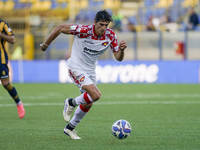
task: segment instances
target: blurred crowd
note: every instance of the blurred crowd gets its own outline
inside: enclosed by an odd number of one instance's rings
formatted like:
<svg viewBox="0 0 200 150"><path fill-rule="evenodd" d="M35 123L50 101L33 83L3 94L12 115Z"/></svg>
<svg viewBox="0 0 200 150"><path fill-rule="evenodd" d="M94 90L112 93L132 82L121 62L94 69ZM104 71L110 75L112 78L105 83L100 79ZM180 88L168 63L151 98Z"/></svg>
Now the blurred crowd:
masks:
<svg viewBox="0 0 200 150"><path fill-rule="evenodd" d="M135 22L138 22L129 18L124 17L122 13L119 11L118 10L110 11L111 16L112 14L113 21L110 25L109 27L116 31L121 32L129 31L133 32L142 31L151 31L151 32L159 30L171 32L182 31L191 30L196 31L200 31L200 19L199 21L200 15L196 12L195 12L194 8L189 8L185 15L183 16L187 19L182 19L182 21L177 22L179 21L170 18L170 17L167 13L160 17L157 17L153 15L149 15L148 19L142 25ZM89 17L85 17L87 18L78 15L76 18L76 23L80 23L84 24L91 23L93 22L93 18L89 19ZM81 20L80 21L81 18L85 18ZM81 15L84 13L80 13Z"/></svg>
<svg viewBox="0 0 200 150"><path fill-rule="evenodd" d="M166 31L174 32L178 30L179 30L179 24L176 22L171 20L169 16L165 15L160 18L157 18L153 16L150 16L150 17L146 25L146 29L144 30L149 31L154 31L159 30L161 26L165 28ZM186 30L195 30L199 25L199 20L198 15L194 10L193 8L190 8L188 12L188 18L186 23L182 23L183 28L181 29Z"/></svg>
<svg viewBox="0 0 200 150"><path fill-rule="evenodd" d="M171 32L191 30L189 31L200 31L200 22L199 18L200 14L199 14L196 12L195 12L194 8L189 8L187 14L185 23L183 20L181 23L176 22L178 21L174 21L168 16L170 15L164 15L159 18L152 15L150 15L145 25L139 29L139 31L155 31L159 30ZM126 21L124 21L125 19L122 14L121 14L116 11L115 11L112 16L113 16L113 26L112 24L111 28L118 31L129 31L134 32L138 31L137 27L141 25L138 25L133 22L135 21L133 21L126 19ZM125 22L124 24L123 26L123 22Z"/></svg>

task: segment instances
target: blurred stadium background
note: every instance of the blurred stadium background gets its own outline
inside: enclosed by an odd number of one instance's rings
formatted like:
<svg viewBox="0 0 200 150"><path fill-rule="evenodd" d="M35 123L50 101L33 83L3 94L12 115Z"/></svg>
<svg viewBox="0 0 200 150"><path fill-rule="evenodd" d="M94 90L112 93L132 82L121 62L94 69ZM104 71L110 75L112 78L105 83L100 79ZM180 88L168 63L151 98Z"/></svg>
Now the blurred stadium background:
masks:
<svg viewBox="0 0 200 150"><path fill-rule="evenodd" d="M113 28L117 35L119 41L123 39L127 41L128 47L126 51L125 60L135 63L150 61L159 62L168 62L166 61L177 62L184 67L187 60L196 64L189 64L195 67L195 82L185 82L188 83L199 83L199 71L200 49L200 25L196 26L193 30L186 30L186 26L188 22L189 16L188 10L192 7L198 15L200 21L200 0L0 0L0 17L9 23L12 28L16 38L16 43L13 45L9 44L7 45L11 55L11 60L21 59L26 60L61 60L69 58L71 45L74 37L62 34L52 43L46 52L42 52L39 47L40 43L43 43L51 31L58 25L68 23L91 24L97 11L105 9L112 15L120 14L121 20L121 29L119 30L114 28L115 23L110 23L110 28ZM153 15L154 19L155 31L153 32L147 31L146 28L148 21ZM114 58L109 50L100 58L103 60L111 60ZM165 24L168 22L162 22L164 16L170 17L171 28ZM130 24L134 25L135 30L131 31L129 27ZM166 83L168 82L163 80L162 83ZM184 68L179 67L180 71ZM178 79L173 81L174 84Z"/></svg>
<svg viewBox="0 0 200 150"><path fill-rule="evenodd" d="M11 57L10 70L11 68L11 79L14 84L25 107L26 111L26 115L24 119L19 119L16 112L15 105L8 93L0 85L0 110L1 114L0 133L0 150L37 150L46 149L50 150L61 149L73 150L76 149L98 150L107 149L135 149L140 150L144 149L189 150L200 149L200 119L199 115L200 93L200 25L196 26L193 30L186 30L189 16L188 11L192 6L200 19L200 0L0 0L0 17L9 23L16 37L15 45L7 44ZM70 55L70 50L74 36L61 34L50 46L46 52L42 52L39 45L44 42L51 31L58 25L68 23L88 24L93 23L94 16L100 9L107 9L112 15L116 12L120 13L122 23L121 30L114 29L114 23L110 24L110 28L115 30L119 41L123 39L128 42L128 46L125 52L125 60L121 62L116 61L109 50L102 56L98 63L97 70L97 82L105 84L98 84L98 88L102 91L101 101L95 102L94 106L76 129L82 140L80 141L69 140L63 132L63 128L66 124L63 120L62 114L63 106L63 100L67 97L75 97L80 94L77 88L74 84L60 84L72 82L68 75L68 70L66 65L66 61ZM132 127L132 134L129 139L119 141L112 136L110 128L114 121L122 118L128 120ZM146 31L147 21L154 15L155 26L157 25L155 31ZM170 17L171 28L164 23L157 23L162 20L164 16ZM134 25L135 31L130 31L129 26L131 22Z"/></svg>

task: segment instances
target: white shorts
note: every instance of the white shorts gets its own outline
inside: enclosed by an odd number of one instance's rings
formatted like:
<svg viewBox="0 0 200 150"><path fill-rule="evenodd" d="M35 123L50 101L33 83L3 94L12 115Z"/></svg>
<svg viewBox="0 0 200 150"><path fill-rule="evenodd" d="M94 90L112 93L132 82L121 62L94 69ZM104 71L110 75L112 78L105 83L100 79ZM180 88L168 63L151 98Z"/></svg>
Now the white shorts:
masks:
<svg viewBox="0 0 200 150"><path fill-rule="evenodd" d="M80 70L75 69L71 69L69 68L68 70L69 76L74 83L79 87L79 91L82 92L87 92L81 88L85 85L95 84L93 85L97 86L96 77L96 73L94 72L90 72L90 73Z"/></svg>

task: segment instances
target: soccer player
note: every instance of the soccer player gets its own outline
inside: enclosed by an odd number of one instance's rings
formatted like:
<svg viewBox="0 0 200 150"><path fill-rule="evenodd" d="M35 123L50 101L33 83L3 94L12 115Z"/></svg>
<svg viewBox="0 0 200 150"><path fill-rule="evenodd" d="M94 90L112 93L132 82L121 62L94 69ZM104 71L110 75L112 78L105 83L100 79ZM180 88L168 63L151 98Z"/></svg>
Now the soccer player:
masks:
<svg viewBox="0 0 200 150"><path fill-rule="evenodd" d="M13 33L9 25L4 21L0 19L0 79L3 86L8 92L10 95L14 100L17 106L17 107L19 118L23 118L25 114L25 110L23 104L20 100L17 92L14 86L10 83L9 72L8 62L9 60L8 55L9 55L6 48L6 42L13 44L15 43L15 38Z"/></svg>
<svg viewBox="0 0 200 150"><path fill-rule="evenodd" d="M51 43L60 33L69 34L75 35L73 43L72 50L71 58L69 58L67 62L69 74L70 77L73 81L79 88L81 95L74 98L68 98L65 100L63 114L64 119L68 124L64 129L64 133L71 137L73 139L81 139L76 133L74 129L83 118L88 112L92 106L94 102L100 99L101 93L97 87L96 75L95 70L97 63L98 58L110 47L113 52L114 56L118 61L122 61L124 57L124 51L128 44L123 40L118 45L117 38L113 30L109 29L108 26L112 19L108 12L106 10L102 10L97 12L94 20L94 25L84 25L70 24L72 25L66 24L57 26L50 34L44 43L40 44L41 50L45 51ZM75 111L74 115L70 121L70 118L72 113L75 106L78 106Z"/></svg>

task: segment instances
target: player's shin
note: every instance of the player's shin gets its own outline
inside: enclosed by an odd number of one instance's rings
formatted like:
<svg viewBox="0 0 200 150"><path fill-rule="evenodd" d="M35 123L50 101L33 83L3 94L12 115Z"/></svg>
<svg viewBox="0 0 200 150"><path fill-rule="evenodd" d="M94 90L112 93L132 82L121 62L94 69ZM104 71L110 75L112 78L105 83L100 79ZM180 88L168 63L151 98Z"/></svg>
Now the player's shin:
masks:
<svg viewBox="0 0 200 150"><path fill-rule="evenodd" d="M84 105L79 105L75 111L74 115L71 120L70 123L65 127L68 129L73 130L83 118L87 113L90 109L91 108L86 108L82 106Z"/></svg>
<svg viewBox="0 0 200 150"><path fill-rule="evenodd" d="M10 84L4 85L4 87L8 92L12 98L13 98L17 105L20 105L21 104L20 101L18 94L15 88L12 84L8 83Z"/></svg>

